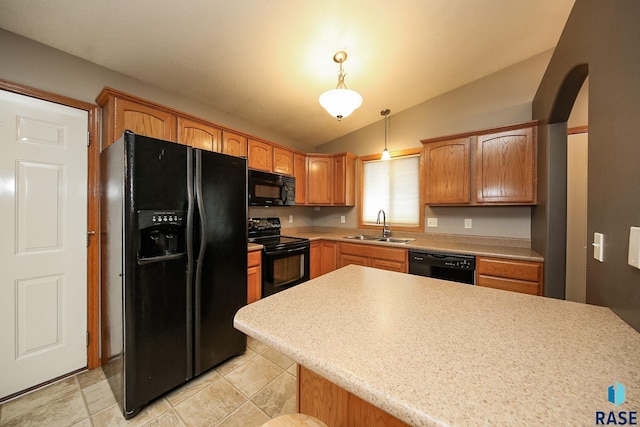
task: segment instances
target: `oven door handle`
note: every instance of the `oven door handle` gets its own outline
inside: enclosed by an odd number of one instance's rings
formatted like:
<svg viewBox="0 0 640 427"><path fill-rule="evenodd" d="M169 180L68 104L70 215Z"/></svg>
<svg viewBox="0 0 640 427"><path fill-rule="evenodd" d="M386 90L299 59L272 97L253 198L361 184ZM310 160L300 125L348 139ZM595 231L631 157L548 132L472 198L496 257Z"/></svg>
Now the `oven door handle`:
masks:
<svg viewBox="0 0 640 427"><path fill-rule="evenodd" d="M310 246L306 246L297 248L289 249L283 249L272 251L265 250L265 254L269 256L277 255L290 254L298 252L304 252L308 250Z"/></svg>

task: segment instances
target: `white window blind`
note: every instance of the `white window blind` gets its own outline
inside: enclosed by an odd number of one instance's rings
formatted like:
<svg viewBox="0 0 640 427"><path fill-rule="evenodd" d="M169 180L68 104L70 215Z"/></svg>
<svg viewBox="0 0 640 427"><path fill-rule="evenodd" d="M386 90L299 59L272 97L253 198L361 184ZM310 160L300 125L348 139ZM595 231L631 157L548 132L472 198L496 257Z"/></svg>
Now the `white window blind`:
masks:
<svg viewBox="0 0 640 427"><path fill-rule="evenodd" d="M386 214L387 222L392 225L413 226L418 226L420 222L419 171L419 155L414 155L403 157L393 158L387 161L377 160L363 162L363 210L362 214L363 222L369 224L375 224L379 210L383 209Z"/></svg>

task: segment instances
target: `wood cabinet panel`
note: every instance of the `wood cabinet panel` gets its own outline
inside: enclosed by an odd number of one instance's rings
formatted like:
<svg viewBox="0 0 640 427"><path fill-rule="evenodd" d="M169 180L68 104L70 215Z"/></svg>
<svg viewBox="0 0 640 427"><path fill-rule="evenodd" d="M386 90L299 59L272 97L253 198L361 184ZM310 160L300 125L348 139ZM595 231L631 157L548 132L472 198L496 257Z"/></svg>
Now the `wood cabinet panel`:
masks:
<svg viewBox="0 0 640 427"><path fill-rule="evenodd" d="M471 165L470 146L470 138L459 138L451 140L425 144L423 154L424 158L425 174L424 196L426 204L461 204L470 203L470 171Z"/></svg>
<svg viewBox="0 0 640 427"><path fill-rule="evenodd" d="M272 172L273 164L273 146L265 142L249 139L248 142L248 167L254 169L263 170L268 172Z"/></svg>
<svg viewBox="0 0 640 427"><path fill-rule="evenodd" d="M297 380L297 412L313 416L332 427L364 426L371 427L409 427L407 424L365 401L301 365L298 365Z"/></svg>
<svg viewBox="0 0 640 427"><path fill-rule="evenodd" d="M310 279L313 279L321 275L321 251L320 249L321 245L321 241L314 241L310 243Z"/></svg>
<svg viewBox="0 0 640 427"><path fill-rule="evenodd" d="M388 270L407 273L408 269L408 251L405 249L354 243L346 243L340 242L339 247L339 259L338 266L341 267L351 264L361 265Z"/></svg>
<svg viewBox="0 0 640 427"><path fill-rule="evenodd" d="M536 202L535 130L531 127L492 134L478 136L476 148L476 197L478 202L503 203L523 203L528 204Z"/></svg>
<svg viewBox="0 0 640 427"><path fill-rule="evenodd" d="M306 204L307 200L307 159L305 155L294 153L294 161L293 170L294 176L296 180L296 196L295 201L297 205L301 205Z"/></svg>
<svg viewBox="0 0 640 427"><path fill-rule="evenodd" d="M476 285L537 295L543 295L543 264L539 262L523 261L507 259L487 257L476 257Z"/></svg>
<svg viewBox="0 0 640 427"><path fill-rule="evenodd" d="M247 285L247 303L249 304L258 300L261 299L261 292L262 278L261 263L262 251L252 251L248 253L248 262Z"/></svg>
<svg viewBox="0 0 640 427"><path fill-rule="evenodd" d="M292 176L294 172L294 159L293 152L279 147L273 146L273 172L282 174Z"/></svg>
<svg viewBox="0 0 640 427"><path fill-rule="evenodd" d="M247 157L247 146L248 142L246 137L232 133L233 132L223 131L222 136L222 153L234 156L241 157Z"/></svg>
<svg viewBox="0 0 640 427"><path fill-rule="evenodd" d="M344 253L339 253L339 260L338 267L340 268L349 265L353 265L368 266L369 262L368 258L364 256L348 254Z"/></svg>
<svg viewBox="0 0 640 427"><path fill-rule="evenodd" d="M183 117L178 117L178 143L205 150L218 152L222 152L221 135L221 130L210 125Z"/></svg>
<svg viewBox="0 0 640 427"><path fill-rule="evenodd" d="M333 187L332 183L333 175L333 157L324 157L308 156L307 161L308 180L307 203L312 204L328 205L332 203L332 199Z"/></svg>
<svg viewBox="0 0 640 427"><path fill-rule="evenodd" d="M332 202L334 205L355 206L355 161L357 157L350 153L345 153L340 155L336 155L333 160L333 189Z"/></svg>
<svg viewBox="0 0 640 427"><path fill-rule="evenodd" d="M328 241L321 241L320 252L321 261L321 265L320 274L325 274L329 272L334 271L337 267L337 243Z"/></svg>

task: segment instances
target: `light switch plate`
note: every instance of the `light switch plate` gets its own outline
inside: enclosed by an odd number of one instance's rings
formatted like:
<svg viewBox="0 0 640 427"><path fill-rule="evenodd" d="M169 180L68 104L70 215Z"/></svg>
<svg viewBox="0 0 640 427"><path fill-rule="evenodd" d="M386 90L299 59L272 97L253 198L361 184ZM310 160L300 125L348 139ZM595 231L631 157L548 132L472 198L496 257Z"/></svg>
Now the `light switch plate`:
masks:
<svg viewBox="0 0 640 427"><path fill-rule="evenodd" d="M294 221L293 215L289 215L288 221L289 223L293 223Z"/></svg>
<svg viewBox="0 0 640 427"><path fill-rule="evenodd" d="M346 223L346 219L344 215L340 217L340 221L342 224Z"/></svg>
<svg viewBox="0 0 640 427"><path fill-rule="evenodd" d="M465 219L464 222L464 228L467 229L471 229L472 227L472 219Z"/></svg>
<svg viewBox="0 0 640 427"><path fill-rule="evenodd" d="M630 227L629 247L628 260L628 264L640 270L640 227Z"/></svg>
<svg viewBox="0 0 640 427"><path fill-rule="evenodd" d="M427 227L436 227L438 226L438 222L437 218L428 218L427 221Z"/></svg>
<svg viewBox="0 0 640 427"><path fill-rule="evenodd" d="M594 251L593 255L594 259L599 260L597 261L603 262L604 237L602 233L596 233L598 232L594 233L594 238L593 245Z"/></svg>

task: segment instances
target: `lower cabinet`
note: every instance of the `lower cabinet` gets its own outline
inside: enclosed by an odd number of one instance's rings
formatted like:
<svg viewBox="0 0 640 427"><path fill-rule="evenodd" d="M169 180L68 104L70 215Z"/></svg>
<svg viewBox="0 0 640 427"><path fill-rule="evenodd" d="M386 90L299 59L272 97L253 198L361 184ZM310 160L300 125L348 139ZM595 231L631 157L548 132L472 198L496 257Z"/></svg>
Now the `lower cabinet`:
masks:
<svg viewBox="0 0 640 427"><path fill-rule="evenodd" d="M310 243L310 279L314 278L332 271L337 268L337 243L329 241L315 241Z"/></svg>
<svg viewBox="0 0 640 427"><path fill-rule="evenodd" d="M508 259L478 256L476 259L476 285L493 288L518 292L534 295L543 295L543 263L539 262L523 261Z"/></svg>
<svg viewBox="0 0 640 427"><path fill-rule="evenodd" d="M348 265L353 264L406 273L408 272L408 251L405 249L393 248L364 244L345 243L341 242L339 245L338 264L338 268Z"/></svg>
<svg viewBox="0 0 640 427"><path fill-rule="evenodd" d="M261 265L262 251L258 250L248 252L247 288L247 303L249 304L258 300L261 299L261 292L262 278Z"/></svg>

